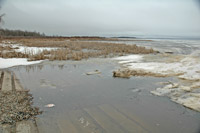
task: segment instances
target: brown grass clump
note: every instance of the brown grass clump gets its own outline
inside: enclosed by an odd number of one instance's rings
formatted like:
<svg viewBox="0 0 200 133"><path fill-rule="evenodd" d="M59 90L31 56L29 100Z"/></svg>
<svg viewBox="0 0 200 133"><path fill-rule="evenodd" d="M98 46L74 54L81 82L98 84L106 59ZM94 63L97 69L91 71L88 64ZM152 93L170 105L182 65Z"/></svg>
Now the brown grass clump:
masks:
<svg viewBox="0 0 200 133"><path fill-rule="evenodd" d="M166 77L166 75L164 75L156 73L147 72L143 70L137 70L123 69L118 69L120 70L113 71L113 77L128 78L130 78L132 76L146 76L161 77Z"/></svg>
<svg viewBox="0 0 200 133"><path fill-rule="evenodd" d="M117 71L113 71L113 77L127 78L130 78L131 76L131 71L127 70L122 70L124 71L118 70Z"/></svg>
<svg viewBox="0 0 200 133"><path fill-rule="evenodd" d="M6 50L9 51L13 49L9 46L0 46L0 51Z"/></svg>
<svg viewBox="0 0 200 133"><path fill-rule="evenodd" d="M45 60L46 59L44 54L42 53L38 53L40 54L30 55L29 54L29 59L27 60L31 61L40 60Z"/></svg>
<svg viewBox="0 0 200 133"><path fill-rule="evenodd" d="M50 51L50 55L49 58L51 61L56 60L67 60L67 56L68 52L66 49L60 49L58 50L54 50ZM48 57L48 56L47 55L47 57Z"/></svg>
<svg viewBox="0 0 200 133"><path fill-rule="evenodd" d="M155 53L157 52L152 49L148 49L144 47L140 47L135 45L130 45L114 43L99 41L87 41L82 38L67 38L69 39L63 38L14 38L10 38L10 40L7 39L3 41L5 42L9 42L6 47L0 47L0 57L7 58L29 58L30 61L48 59L52 61L55 60L79 60L98 57L109 57L120 56L130 54L146 54ZM57 49L53 50L47 50L41 51L38 53L31 52L27 52L23 53L17 52L8 45L13 43L17 44L21 44L28 47L53 47ZM88 40L92 38L87 38Z"/></svg>
<svg viewBox="0 0 200 133"><path fill-rule="evenodd" d="M5 58L28 58L29 56L25 54L19 52L11 51L9 52L0 52L0 57Z"/></svg>

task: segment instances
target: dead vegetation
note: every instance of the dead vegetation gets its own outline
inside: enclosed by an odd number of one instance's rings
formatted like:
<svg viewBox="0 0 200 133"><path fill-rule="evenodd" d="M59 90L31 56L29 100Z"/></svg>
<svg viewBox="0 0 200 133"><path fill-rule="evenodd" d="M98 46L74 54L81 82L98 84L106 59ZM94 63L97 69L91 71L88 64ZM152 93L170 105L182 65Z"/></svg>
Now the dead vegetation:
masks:
<svg viewBox="0 0 200 133"><path fill-rule="evenodd" d="M121 69L114 71L113 72L113 77L126 78L130 78L132 76L146 76L161 77L166 77L166 75L164 75L156 73L147 72L143 70L131 70L127 68L128 69Z"/></svg>
<svg viewBox="0 0 200 133"><path fill-rule="evenodd" d="M130 45L114 43L100 41L96 39L97 40L92 41L88 39L90 41L87 41L82 38L79 40L76 38L72 38L68 39L64 38L17 38L19 39L13 38L15 39L11 38L10 39L6 39L0 40L4 42L9 42L6 47L1 46L0 49L0 57L7 58L27 58L31 61L48 59L52 61L55 60L79 60L98 57L109 57L120 56L130 54L146 54L155 53L157 52L152 49L148 49L144 47L140 47L135 45ZM8 45L12 45L10 44L20 44L27 47L46 47L57 48L53 50L44 50L37 53L34 53L30 51L28 52L23 53L17 52Z"/></svg>
<svg viewBox="0 0 200 133"><path fill-rule="evenodd" d="M42 112L38 110L40 109L36 107L32 107L32 99L33 99L32 95L29 94L28 91L16 91L2 92L1 90L0 95L0 123L3 124L14 124L19 121L26 120L33 118L37 115L42 113Z"/></svg>
<svg viewBox="0 0 200 133"><path fill-rule="evenodd" d="M123 68L113 71L113 77L125 78L129 78L133 76L137 76L150 77L166 77L179 76L185 74L183 73L168 73L170 74L157 73L149 71L146 71L142 69L132 69L126 68Z"/></svg>

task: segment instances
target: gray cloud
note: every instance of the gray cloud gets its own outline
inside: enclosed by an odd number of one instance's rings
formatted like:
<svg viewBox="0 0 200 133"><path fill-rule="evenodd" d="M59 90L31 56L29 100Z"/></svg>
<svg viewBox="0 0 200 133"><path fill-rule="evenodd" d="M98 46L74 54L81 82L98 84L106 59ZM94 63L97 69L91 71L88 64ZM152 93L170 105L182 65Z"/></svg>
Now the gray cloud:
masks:
<svg viewBox="0 0 200 133"><path fill-rule="evenodd" d="M183 35L200 35L200 12L197 5L195 1L181 0L100 0L53 0L10 0L6 1L3 7L3 11L7 14L5 18L5 23L4 27L14 29L35 30L49 34L68 35L96 35L119 34L148 34Z"/></svg>
<svg viewBox="0 0 200 133"><path fill-rule="evenodd" d="M197 0L197 1L199 5L200 8L200 0Z"/></svg>
<svg viewBox="0 0 200 133"><path fill-rule="evenodd" d="M0 8L3 4L4 0L0 0Z"/></svg>

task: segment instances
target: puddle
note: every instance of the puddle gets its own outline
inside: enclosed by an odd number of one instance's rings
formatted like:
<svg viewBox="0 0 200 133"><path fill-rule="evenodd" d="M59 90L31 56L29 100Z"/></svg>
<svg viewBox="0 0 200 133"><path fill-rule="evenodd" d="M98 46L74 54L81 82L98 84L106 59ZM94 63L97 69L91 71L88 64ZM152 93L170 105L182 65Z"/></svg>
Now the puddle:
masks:
<svg viewBox="0 0 200 133"><path fill-rule="evenodd" d="M38 118L37 124L39 125L39 130L43 132L91 132L136 132L167 133L171 132L192 133L200 132L200 113L191 110L186 108L181 105L171 102L169 98L165 97L158 97L151 94L150 91L162 86L161 82L167 82L175 79L170 78L137 77L135 77L128 79L112 78L112 71L117 69L115 63L106 59L104 60L98 60L74 62L70 61L56 65L58 62L46 62L41 68L41 65L35 65L27 71L27 67L21 66L13 68L12 69L20 80L24 88L28 88L34 97L34 104L44 111ZM101 73L101 76L95 75L91 75L89 76L84 73L93 71L98 69ZM54 108L45 108L45 105L50 103L56 104Z"/></svg>

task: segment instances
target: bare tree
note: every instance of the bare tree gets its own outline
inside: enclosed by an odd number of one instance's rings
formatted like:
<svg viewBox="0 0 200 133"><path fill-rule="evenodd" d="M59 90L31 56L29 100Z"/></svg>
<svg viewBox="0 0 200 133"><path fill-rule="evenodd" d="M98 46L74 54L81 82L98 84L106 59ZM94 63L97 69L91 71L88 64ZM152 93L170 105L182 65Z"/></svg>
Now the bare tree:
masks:
<svg viewBox="0 0 200 133"><path fill-rule="evenodd" d="M3 21L3 19L2 19L4 15L5 17L5 14L1 14L0 17L0 23L4 22Z"/></svg>
<svg viewBox="0 0 200 133"><path fill-rule="evenodd" d="M2 15L0 12L0 24L4 23L3 18L5 16L4 12ZM1 10L1 6L0 8ZM1 29L1 25L0 27Z"/></svg>

